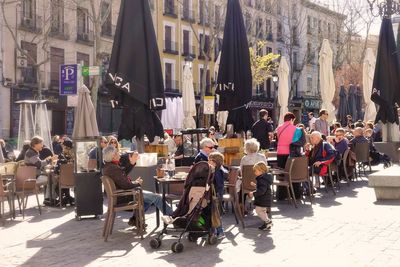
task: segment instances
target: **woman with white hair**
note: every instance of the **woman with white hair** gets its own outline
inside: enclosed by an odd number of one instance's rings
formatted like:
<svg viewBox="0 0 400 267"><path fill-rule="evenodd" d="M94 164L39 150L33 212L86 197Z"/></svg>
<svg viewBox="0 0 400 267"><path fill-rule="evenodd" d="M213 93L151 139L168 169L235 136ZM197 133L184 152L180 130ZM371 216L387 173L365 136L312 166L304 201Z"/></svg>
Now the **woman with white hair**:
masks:
<svg viewBox="0 0 400 267"><path fill-rule="evenodd" d="M263 162L267 164L267 160L264 154L257 153L259 152L260 144L255 138L253 138L247 140L244 145L244 152L246 155L242 157L240 164L240 169L242 170L243 165L250 165L252 166L258 162L262 161Z"/></svg>

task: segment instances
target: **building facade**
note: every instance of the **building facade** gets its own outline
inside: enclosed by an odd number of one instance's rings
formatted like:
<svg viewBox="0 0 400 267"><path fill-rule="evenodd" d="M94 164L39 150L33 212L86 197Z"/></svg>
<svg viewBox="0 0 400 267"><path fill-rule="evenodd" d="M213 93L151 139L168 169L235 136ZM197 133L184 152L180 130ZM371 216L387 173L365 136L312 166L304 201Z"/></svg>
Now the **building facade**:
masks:
<svg viewBox="0 0 400 267"><path fill-rule="evenodd" d="M0 135L6 138L16 136L18 132L19 108L15 101L28 98L38 98L39 92L48 100L49 116L53 134L71 133L73 125L73 108L68 107L67 98L59 95L58 88L60 64L82 63L87 66L95 65L103 67L103 75L107 68L121 0L93 0L83 1L78 6L75 1L57 0L19 0L6 5L4 14L0 15L0 43L1 47L0 60L1 79L0 88L0 126L2 130ZM299 117L303 108L319 109L318 58L317 54L323 38L329 38L336 56L338 49L335 45L340 31L340 22L345 19L339 14L304 0L276 1L245 0L242 8L250 45L255 45L258 39L266 41L262 54L273 52L288 57L291 70L291 109L296 110ZM184 64L191 62L196 97L199 103L204 95L213 95L216 73L215 63L221 48L226 9L226 0L149 0L153 18L163 72L166 97L180 96L182 89L182 76ZM104 133L116 131L119 123L119 112L111 109L108 90L102 85L102 77L96 78L90 77L84 81L89 88L98 87L98 104L99 128ZM266 81L253 89L253 105L255 115L259 108L267 108L273 114L276 109L276 97L279 92L269 76Z"/></svg>

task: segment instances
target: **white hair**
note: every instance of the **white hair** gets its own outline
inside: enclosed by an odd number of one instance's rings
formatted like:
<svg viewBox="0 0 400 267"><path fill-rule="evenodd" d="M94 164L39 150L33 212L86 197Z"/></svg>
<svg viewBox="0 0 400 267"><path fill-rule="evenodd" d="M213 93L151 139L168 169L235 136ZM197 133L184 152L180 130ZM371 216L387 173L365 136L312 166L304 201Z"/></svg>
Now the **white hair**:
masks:
<svg viewBox="0 0 400 267"><path fill-rule="evenodd" d="M203 138L200 142L200 148L202 149L206 147L207 146L215 146L215 144L213 140L209 138Z"/></svg>
<svg viewBox="0 0 400 267"><path fill-rule="evenodd" d="M117 149L113 146L111 145L109 145L104 148L102 154L103 152L103 160L106 162L111 162L113 159L116 152L117 154Z"/></svg>
<svg viewBox="0 0 400 267"><path fill-rule="evenodd" d="M313 131L310 135L310 137L315 137L316 136L320 138L321 140L322 138L322 134L318 131Z"/></svg>
<svg viewBox="0 0 400 267"><path fill-rule="evenodd" d="M244 145L244 152L247 154L251 153L255 153L258 152L260 147L260 143L255 138L251 138L246 141Z"/></svg>

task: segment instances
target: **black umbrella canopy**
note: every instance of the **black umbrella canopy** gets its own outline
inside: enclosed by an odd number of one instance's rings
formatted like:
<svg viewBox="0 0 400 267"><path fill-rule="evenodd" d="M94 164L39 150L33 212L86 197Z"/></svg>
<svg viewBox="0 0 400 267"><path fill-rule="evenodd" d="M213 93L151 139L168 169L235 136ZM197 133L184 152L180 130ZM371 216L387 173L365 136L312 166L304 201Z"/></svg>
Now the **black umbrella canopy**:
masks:
<svg viewBox="0 0 400 267"><path fill-rule="evenodd" d="M251 101L252 89L252 79L250 63L250 57L248 43L241 9L239 0L228 0L227 12L226 17L223 40L219 70L218 75L216 93L220 95L219 107L219 111L229 111L227 123L233 124L235 132L246 131L251 128L253 121L250 110L245 107Z"/></svg>
<svg viewBox="0 0 400 267"><path fill-rule="evenodd" d="M400 123L396 112L395 103L400 104L400 91L399 64L397 58L396 44L395 42L392 24L390 18L383 18L381 26L379 40L376 64L373 83L373 88L377 89L379 93L371 95L371 100L378 104L379 106L375 122L381 121L384 123Z"/></svg>
<svg viewBox="0 0 400 267"><path fill-rule="evenodd" d="M349 111L347 99L347 93L344 86L343 85L340 87L339 98L340 96L339 101L338 118L338 121L342 124L340 125L344 126L347 124L347 120L346 116L349 115Z"/></svg>
<svg viewBox="0 0 400 267"><path fill-rule="evenodd" d="M130 139L134 136L141 138L145 134L152 141L156 135L163 136L163 127L158 117L153 110L165 109L165 104L163 78L157 43L148 0L122 0L117 24L109 67L106 79L107 86L117 101L123 108L121 124L119 130L119 139Z"/></svg>

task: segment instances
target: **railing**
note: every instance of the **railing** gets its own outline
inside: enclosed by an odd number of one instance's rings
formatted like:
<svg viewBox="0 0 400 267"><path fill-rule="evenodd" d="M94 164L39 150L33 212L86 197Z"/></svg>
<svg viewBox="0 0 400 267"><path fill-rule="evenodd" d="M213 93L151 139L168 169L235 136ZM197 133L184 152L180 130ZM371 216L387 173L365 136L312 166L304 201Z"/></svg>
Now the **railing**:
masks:
<svg viewBox="0 0 400 267"><path fill-rule="evenodd" d="M22 82L24 84L37 84L37 72L35 68L31 66L26 67L22 68L21 69L21 77L20 82Z"/></svg>
<svg viewBox="0 0 400 267"><path fill-rule="evenodd" d="M94 36L93 31L86 29L80 29L78 28L77 34L77 38L76 40L77 42L89 45L93 45L94 41Z"/></svg>
<svg viewBox="0 0 400 267"><path fill-rule="evenodd" d="M41 16L34 15L28 16L22 12L20 12L20 21L19 28L22 30L28 31L36 33L40 33L42 30L42 20Z"/></svg>
<svg viewBox="0 0 400 267"><path fill-rule="evenodd" d="M182 7L182 18L180 19L190 22L194 22L195 20L194 10L190 10L192 9Z"/></svg>
<svg viewBox="0 0 400 267"><path fill-rule="evenodd" d="M195 46L188 46L182 45L182 56L190 56L194 58L196 56L195 53Z"/></svg>
<svg viewBox="0 0 400 267"><path fill-rule="evenodd" d="M109 38L113 38L115 34L116 27L115 25L107 24L103 24L103 25L101 29L101 36L104 37Z"/></svg>
<svg viewBox="0 0 400 267"><path fill-rule="evenodd" d="M164 80L164 83L165 91L168 92L176 93L179 92L179 81L173 80Z"/></svg>
<svg viewBox="0 0 400 267"><path fill-rule="evenodd" d="M50 32L49 35L53 37L62 39L67 40L68 40L70 36L69 33L69 25L70 24L66 23L55 22L57 21L53 22L50 28Z"/></svg>
<svg viewBox="0 0 400 267"><path fill-rule="evenodd" d="M173 54L177 55L178 54L178 50L177 43L172 41L173 40L169 40L168 39L164 40L164 52L167 53Z"/></svg>
<svg viewBox="0 0 400 267"><path fill-rule="evenodd" d="M164 15L169 16L176 18L177 16L176 11L177 9L175 3L174 5L174 1L168 0L164 0Z"/></svg>

